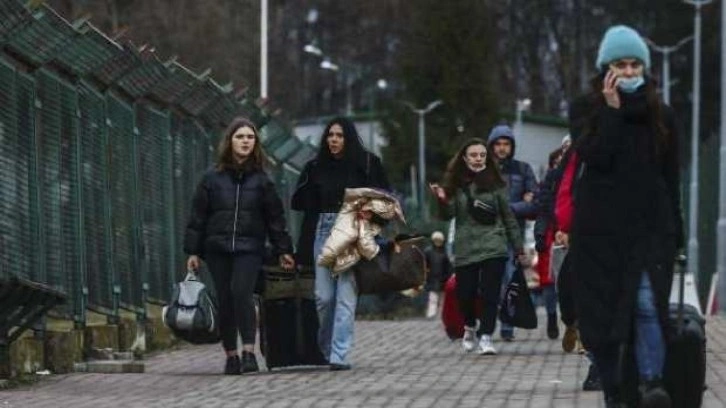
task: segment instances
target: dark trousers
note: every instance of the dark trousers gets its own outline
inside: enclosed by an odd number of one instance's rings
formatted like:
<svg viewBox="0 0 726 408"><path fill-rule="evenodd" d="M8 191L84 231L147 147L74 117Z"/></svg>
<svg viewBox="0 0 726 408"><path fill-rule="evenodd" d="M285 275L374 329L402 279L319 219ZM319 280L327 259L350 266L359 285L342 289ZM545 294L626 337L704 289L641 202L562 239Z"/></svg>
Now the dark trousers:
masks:
<svg viewBox="0 0 726 408"><path fill-rule="evenodd" d="M563 261L557 281L557 292L561 315L562 322L567 326L571 326L576 323L576 315L574 295L574 271L572 271L570 259L570 255L568 254Z"/></svg>
<svg viewBox="0 0 726 408"><path fill-rule="evenodd" d="M214 281L219 307L219 323L223 346L226 351L237 351L237 341L238 333L242 336L242 344L255 344L256 320L253 294L262 264L262 257L258 254L214 254L207 257L206 261Z"/></svg>
<svg viewBox="0 0 726 408"><path fill-rule="evenodd" d="M488 259L488 260L456 268L457 284L456 291L459 303L459 307L467 326L472 327L476 325L476 319L480 318L482 323L478 331L478 335L490 335L494 332L499 303L502 278L505 272L507 257ZM475 303L477 297L481 297L483 310L482 316L476 316Z"/></svg>
<svg viewBox="0 0 726 408"><path fill-rule="evenodd" d="M632 347L624 344L611 342L602 344L590 351L599 374L606 400L617 401L615 402L626 403L628 407L634 407L637 400L637 388L638 380L635 359Z"/></svg>

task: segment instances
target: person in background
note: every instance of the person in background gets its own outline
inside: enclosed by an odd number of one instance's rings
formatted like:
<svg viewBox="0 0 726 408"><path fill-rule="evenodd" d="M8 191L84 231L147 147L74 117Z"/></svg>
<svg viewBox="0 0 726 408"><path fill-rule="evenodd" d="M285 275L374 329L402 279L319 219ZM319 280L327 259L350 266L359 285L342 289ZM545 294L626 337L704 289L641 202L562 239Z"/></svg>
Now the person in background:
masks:
<svg viewBox="0 0 726 408"><path fill-rule="evenodd" d="M445 248L445 238L443 233L439 231L434 231L431 236L432 245L425 250L426 262L428 269L426 284L426 289L428 292L428 303L426 315L427 318L432 318L438 315L440 306L441 294L444 282L448 279L452 272L452 267Z"/></svg>
<svg viewBox="0 0 726 408"><path fill-rule="evenodd" d="M491 131L488 138L488 151L493 155L508 189L508 196L511 209L517 221L522 239L524 238L526 220L536 216L536 208L534 204L534 196L537 186L537 181L531 166L527 163L515 159L516 146L514 133L508 125L497 125ZM505 276L502 282L502 293L511 280L516 268L514 260L516 255L511 247L509 253L510 262L507 262ZM514 340L514 328L507 324L501 324L500 335L503 340L508 341Z"/></svg>
<svg viewBox="0 0 726 408"><path fill-rule="evenodd" d="M556 172L565 150L561 147L549 154L547 173L535 196L535 202L538 214L535 224L535 246L538 261L536 267L539 278L539 287L532 291L534 305L538 305L540 298L543 302L547 313L547 337L553 340L559 338L559 330L557 316L557 297L554 277L550 268L550 253L554 239L554 235L552 218L547 209L549 203L545 203L545 197L550 198Z"/></svg>
<svg viewBox="0 0 726 408"><path fill-rule="evenodd" d="M569 238L574 203L572 198L576 171L578 163L577 156L571 147L572 141L578 138L582 130L581 120L571 115L570 126L570 134L563 139L561 154L550 156L554 167L547 174L538 192L536 199L538 214L535 226L535 246L547 259L548 267L551 245L560 245L568 249L556 280L556 293L561 313L561 319L566 328L562 340L562 348L568 354L577 348L579 353L585 354L590 362L588 373L581 386L584 391L602 391L598 370L591 353L586 352L579 341L576 313L574 302L574 272L570 265L571 252Z"/></svg>
<svg viewBox="0 0 726 408"><path fill-rule="evenodd" d="M322 134L317 155L305 165L292 198L292 209L304 212L302 230L299 238L297 258L302 265L315 269L315 295L320 326L318 340L321 351L330 364L330 369L335 371L352 369L347 360L353 341L355 313L358 297L354 273L349 269L333 275L331 270L315 264L330 233L342 204L346 188L369 187L389 190L389 185L379 158L364 148L352 121L342 116L329 121Z"/></svg>
<svg viewBox="0 0 726 408"><path fill-rule="evenodd" d="M257 129L252 122L244 118L235 118L229 125L219 143L216 167L205 173L194 194L191 215L187 224L184 242L184 252L189 255L187 265L188 270L198 271L203 258L207 264L213 279L219 305L219 323L223 346L227 358L224 373L230 375L258 371L254 348L256 333L256 315L253 293L261 271L266 239L270 242L282 268L289 270L295 266L292 254L292 242L286 228L283 205L273 183L264 170L267 160L262 147ZM242 360L238 353L238 333L242 339Z"/></svg>
<svg viewBox="0 0 726 408"><path fill-rule="evenodd" d="M510 206L506 186L492 157L488 154L485 142L480 139L471 139L464 144L450 161L445 171L443 184L430 184L431 193L436 197L440 218L447 220L454 218L456 222L455 237L455 271L457 279L456 293L465 324L462 346L465 351L473 351L476 347L479 354L490 355L498 353L491 338L496 326L502 278L505 273L509 247L513 248L518 260L524 261L522 236ZM477 316L475 310L475 299L481 297L483 305L482 315Z"/></svg>

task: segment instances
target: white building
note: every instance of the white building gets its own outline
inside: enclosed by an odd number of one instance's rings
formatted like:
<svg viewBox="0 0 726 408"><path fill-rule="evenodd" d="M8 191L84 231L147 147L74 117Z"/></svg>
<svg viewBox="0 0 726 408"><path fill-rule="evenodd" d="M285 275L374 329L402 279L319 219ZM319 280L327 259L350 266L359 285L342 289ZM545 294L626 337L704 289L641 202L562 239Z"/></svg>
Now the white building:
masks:
<svg viewBox="0 0 726 408"><path fill-rule="evenodd" d="M538 180L542 180L547 169L549 154L553 151L561 146L562 140L568 133L567 122L557 117L545 116L525 115L520 128L515 122L513 129L516 141L516 146L515 159L529 163L532 167Z"/></svg>

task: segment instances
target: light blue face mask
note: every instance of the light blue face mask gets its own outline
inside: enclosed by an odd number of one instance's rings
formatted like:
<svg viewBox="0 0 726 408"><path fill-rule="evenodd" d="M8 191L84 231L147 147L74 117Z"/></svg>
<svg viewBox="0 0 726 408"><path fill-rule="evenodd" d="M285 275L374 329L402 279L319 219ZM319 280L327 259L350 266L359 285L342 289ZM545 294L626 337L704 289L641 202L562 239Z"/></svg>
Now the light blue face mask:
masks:
<svg viewBox="0 0 726 408"><path fill-rule="evenodd" d="M622 78L618 79L617 85L620 89L622 91L626 93L632 93L636 91L640 86L644 84L644 76L638 76L636 77L626 78Z"/></svg>

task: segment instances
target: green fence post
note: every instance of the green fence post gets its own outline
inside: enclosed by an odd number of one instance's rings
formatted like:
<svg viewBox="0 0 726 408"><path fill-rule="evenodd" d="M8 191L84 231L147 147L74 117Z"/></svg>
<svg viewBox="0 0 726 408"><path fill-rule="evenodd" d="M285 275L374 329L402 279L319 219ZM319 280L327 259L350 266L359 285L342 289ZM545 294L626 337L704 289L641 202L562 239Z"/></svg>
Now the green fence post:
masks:
<svg viewBox="0 0 726 408"><path fill-rule="evenodd" d="M35 222L34 234L37 251L34 258L37 260L35 272L32 277L39 282L47 282L45 232L44 223L42 222L41 193L41 181L39 171L40 164L39 161L40 153L39 138L40 140L38 123L41 123L43 104L38 95L36 82L36 92L34 92L34 125L32 134L33 142L33 146L31 164L32 183L31 192L31 211L35 214L31 217Z"/></svg>
<svg viewBox="0 0 726 408"><path fill-rule="evenodd" d="M168 259L167 260L167 281L165 286L166 300L170 299L175 276L177 254L176 243L176 237L177 231L175 227L174 216L174 210L175 204L173 199L174 195L174 190L173 183L174 179L173 146L174 148L171 132L171 115L166 111L166 115L163 135L165 143L163 150L165 176L163 176L165 196L165 215L167 230ZM182 203L176 203L177 206Z"/></svg>
<svg viewBox="0 0 726 408"><path fill-rule="evenodd" d="M111 176L112 172L110 159L108 153L110 149L110 133L113 123L109 114L109 110L107 98L104 98L105 116L105 130L103 134L104 158L103 163L104 183L105 190L103 196L104 208L106 247L109 249L106 254L106 263L107 269L98 272L98 290L103 290L107 293L111 293L111 315L118 315L118 304L113 302L113 286L116 274L115 270L114 253L113 223L112 212L111 189L112 191ZM103 279L101 279L103 272L107 275L105 280L108 285L103 285ZM99 301L102 296L99 294Z"/></svg>
<svg viewBox="0 0 726 408"><path fill-rule="evenodd" d="M138 321L145 321L147 316L146 304L148 297L149 284L148 283L148 264L144 262L145 256L145 249L143 245L142 216L140 185L139 154L141 153L139 149L141 133L138 126L138 121L136 109L133 109L133 119L132 156L132 164L131 168L132 176L132 188L131 197L133 212L133 239L132 250L133 266L132 268L139 276L140 287L136 289L141 291L140 300L140 308L136 310L136 317Z"/></svg>
<svg viewBox="0 0 726 408"><path fill-rule="evenodd" d="M82 171L82 153L81 130L80 124L82 117L79 101L78 91L76 88L76 108L75 112L77 124L75 128L73 144L74 144L76 157L75 164L76 202L76 235L75 239L78 252L79 262L77 266L77 287L73 290L77 293L74 297L74 324L76 328L81 328L85 326L86 316L86 301L88 292L87 285L87 272L85 230L85 218Z"/></svg>

